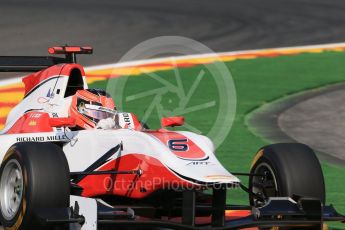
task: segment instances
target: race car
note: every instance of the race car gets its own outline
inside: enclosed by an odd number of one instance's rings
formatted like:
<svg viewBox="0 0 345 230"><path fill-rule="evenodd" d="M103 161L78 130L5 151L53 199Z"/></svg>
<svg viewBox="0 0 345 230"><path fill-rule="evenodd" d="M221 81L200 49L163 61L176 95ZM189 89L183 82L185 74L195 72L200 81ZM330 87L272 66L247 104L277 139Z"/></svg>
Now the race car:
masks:
<svg viewBox="0 0 345 230"><path fill-rule="evenodd" d="M155 130L140 122L134 113L118 111L111 96L102 89L88 89L84 68L76 62L76 54L92 54L92 47L68 46L58 46L47 49L50 54L63 56L15 57L0 57L0 72L34 72L22 78L25 88L24 98L9 114L4 128L0 134L0 222L5 229L80 229L84 230L107 229L150 229L154 228L175 229L229 229L285 227L297 228L322 229L325 221L345 221L345 217L337 212L333 207L325 205L325 188L323 174L318 160L312 149L305 145L297 143L283 143L266 146L260 149L254 157L249 173L228 172L216 157L214 145L208 137L187 131L179 131L170 128L184 125L184 117L162 117L162 128ZM249 205L226 204L229 189L241 189L248 193ZM249 186L244 185L237 176L249 176Z"/></svg>

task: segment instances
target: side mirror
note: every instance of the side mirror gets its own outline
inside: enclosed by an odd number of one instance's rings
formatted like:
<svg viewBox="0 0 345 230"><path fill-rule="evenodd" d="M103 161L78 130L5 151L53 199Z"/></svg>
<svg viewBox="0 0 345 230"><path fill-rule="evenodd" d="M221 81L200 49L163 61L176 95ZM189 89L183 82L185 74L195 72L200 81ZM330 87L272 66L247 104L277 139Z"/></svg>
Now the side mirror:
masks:
<svg viewBox="0 0 345 230"><path fill-rule="evenodd" d="M75 127L76 125L76 120L73 118L49 118L49 123L51 127Z"/></svg>
<svg viewBox="0 0 345 230"><path fill-rule="evenodd" d="M169 127L180 126L184 125L184 117L182 116L177 116L173 117L163 117L161 121L161 125L164 127Z"/></svg>

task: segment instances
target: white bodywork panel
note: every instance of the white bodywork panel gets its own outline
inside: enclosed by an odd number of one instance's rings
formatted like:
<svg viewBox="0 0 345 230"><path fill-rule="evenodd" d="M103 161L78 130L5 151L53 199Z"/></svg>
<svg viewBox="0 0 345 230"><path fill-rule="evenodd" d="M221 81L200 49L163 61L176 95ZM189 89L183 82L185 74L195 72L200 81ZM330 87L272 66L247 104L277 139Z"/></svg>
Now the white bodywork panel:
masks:
<svg viewBox="0 0 345 230"><path fill-rule="evenodd" d="M235 183L240 181L232 175L222 166L213 153L213 145L210 146L211 141L206 137L189 132L179 132L198 145L209 158L204 161L185 160L178 157L163 143L154 137L144 132L127 129L119 129L117 130L87 130L76 132L72 132L74 136L68 135L72 141L63 147L69 163L71 171L83 171L104 154L117 145L123 142L123 150L121 156L128 154L143 154L159 160L166 167L180 175L199 181L207 183ZM115 153L114 158L119 157Z"/></svg>

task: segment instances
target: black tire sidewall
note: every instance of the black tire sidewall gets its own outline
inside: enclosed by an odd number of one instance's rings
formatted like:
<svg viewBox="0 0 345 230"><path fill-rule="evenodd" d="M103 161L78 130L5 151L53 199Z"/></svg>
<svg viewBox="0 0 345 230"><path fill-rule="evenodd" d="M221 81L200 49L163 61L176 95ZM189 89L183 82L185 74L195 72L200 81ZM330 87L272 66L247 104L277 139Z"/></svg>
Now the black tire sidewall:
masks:
<svg viewBox="0 0 345 230"><path fill-rule="evenodd" d="M69 172L67 160L61 149L56 144L46 143L28 142L26 143L18 143L12 146L6 155L0 169L0 173L2 173L6 163L12 159L16 159L22 168L23 178L23 197L17 215L11 220L6 220L0 213L0 220L4 227L15 229L33 229L39 226L41 227L35 216L35 210L42 208L67 208L69 205Z"/></svg>
<svg viewBox="0 0 345 230"><path fill-rule="evenodd" d="M284 197L302 196L303 197L311 197L320 199L323 204L325 203L325 184L321 166L315 154L311 148L303 144L295 143L284 143L280 144L276 144L267 146L261 149L262 152L260 157L256 161L251 168L251 173L254 173L256 168L261 164L264 163L268 164L274 172L278 190L278 195ZM249 188L252 189L252 181L250 178L249 183ZM253 202L251 198L251 205Z"/></svg>

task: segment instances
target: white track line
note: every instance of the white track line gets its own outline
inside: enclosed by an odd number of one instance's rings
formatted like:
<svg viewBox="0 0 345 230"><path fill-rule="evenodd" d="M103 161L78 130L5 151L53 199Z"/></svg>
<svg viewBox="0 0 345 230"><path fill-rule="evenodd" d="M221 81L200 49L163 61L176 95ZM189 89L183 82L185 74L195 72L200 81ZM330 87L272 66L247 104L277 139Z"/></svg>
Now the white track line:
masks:
<svg viewBox="0 0 345 230"><path fill-rule="evenodd" d="M285 47L273 48L259 49L236 51L225 52L202 54L198 54L179 56L166 57L160 58L156 58L144 60L138 60L118 63L99 65L92 66L88 67L84 67L85 71L90 71L103 69L110 68L114 68L135 66L155 63L160 62L166 62L172 60L170 59L179 60L214 57L223 56L234 56L242 54L258 53L265 52L275 52L291 50L301 50L324 49L328 49L340 47L345 47L345 43L330 43L328 44L311 45L301 46ZM0 86L19 83L21 82L21 77L16 78L0 80Z"/></svg>
<svg viewBox="0 0 345 230"><path fill-rule="evenodd" d="M271 51L271 52L278 51L285 51L294 49L297 50L302 50L323 49L327 49L341 47L345 47L345 43L328 43L330 44L308 45L304 46L282 47L275 48L257 49L250 50L234 51L214 53L202 54L195 54L191 55L177 56L158 58L143 60L130 61L126 62L109 64L92 66L85 68L86 71L97 70L106 68L123 67L142 65L155 63L158 62L164 62L172 60L170 59L180 60L198 58L216 57L221 56L229 56L233 55L233 56L242 54L257 53Z"/></svg>

